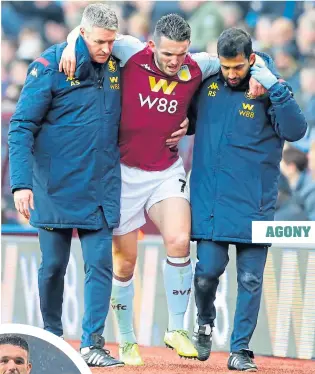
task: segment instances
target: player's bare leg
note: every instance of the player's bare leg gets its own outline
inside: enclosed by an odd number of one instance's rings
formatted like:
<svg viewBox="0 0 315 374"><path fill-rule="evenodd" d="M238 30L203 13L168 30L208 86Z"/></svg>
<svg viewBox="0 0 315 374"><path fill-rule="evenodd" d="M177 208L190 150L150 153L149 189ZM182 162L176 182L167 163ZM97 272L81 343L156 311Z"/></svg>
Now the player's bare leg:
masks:
<svg viewBox="0 0 315 374"><path fill-rule="evenodd" d="M194 358L198 355L196 350L188 337L187 333L184 329L184 316L188 306L189 298L191 292L192 276L192 268L190 258L190 239L191 217L189 202L185 199L180 197L171 197L157 203L152 206L149 211L149 215L151 219L155 224L162 235L167 252L167 257L164 268L164 280L169 316L168 330L165 335L164 340L167 346L175 349L180 356L190 358Z"/></svg>
<svg viewBox="0 0 315 374"><path fill-rule="evenodd" d="M119 355L121 360L128 365L143 365L133 328L133 302L134 292L133 277L137 256L137 243L138 229L124 235L113 237L113 274L114 272L111 302L112 307L115 313L119 328L120 338Z"/></svg>

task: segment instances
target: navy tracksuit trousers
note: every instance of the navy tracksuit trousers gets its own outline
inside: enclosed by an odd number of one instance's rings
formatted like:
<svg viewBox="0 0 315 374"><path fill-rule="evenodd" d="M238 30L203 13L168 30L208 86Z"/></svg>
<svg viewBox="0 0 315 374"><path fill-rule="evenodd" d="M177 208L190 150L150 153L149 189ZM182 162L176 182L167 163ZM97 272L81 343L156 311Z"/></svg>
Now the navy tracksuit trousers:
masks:
<svg viewBox="0 0 315 374"><path fill-rule="evenodd" d="M248 349L249 343L256 326L259 312L262 291L263 279L263 274L269 247L265 247L252 244L244 244L236 243L237 255L237 273L238 291L234 321L234 327L231 339L230 346L231 352L236 352L242 349ZM194 282L195 288L195 296L198 313L198 325L210 324L213 328L216 316L216 312L214 304L216 293L219 282L219 278L223 273L229 261L228 251L229 243L225 242L214 242L210 240L202 240L197 243L197 255L198 261L196 266Z"/></svg>
<svg viewBox="0 0 315 374"><path fill-rule="evenodd" d="M87 347L92 345L92 334L102 334L109 307L112 285L112 231L107 226L99 230L95 230L78 229L83 254L85 275L84 298L84 316L82 324L83 333L82 338L81 347ZM38 273L38 277L40 301L40 306L44 324L44 329L49 331L59 336L63 335L63 329L61 320L64 286L64 279L69 259L72 234L72 229L55 229L51 230L39 229L39 238L42 255L42 261Z"/></svg>

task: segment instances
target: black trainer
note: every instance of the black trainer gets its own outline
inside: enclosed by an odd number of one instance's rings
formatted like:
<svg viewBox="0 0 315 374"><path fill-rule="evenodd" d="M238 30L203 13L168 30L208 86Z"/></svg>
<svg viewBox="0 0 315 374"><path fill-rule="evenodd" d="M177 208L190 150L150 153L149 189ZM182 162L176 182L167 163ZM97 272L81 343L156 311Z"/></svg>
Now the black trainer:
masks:
<svg viewBox="0 0 315 374"><path fill-rule="evenodd" d="M212 342L212 328L208 325L204 325L198 326L198 324L195 328L192 338L192 341L198 353L198 360L203 361L207 360L209 357L211 352Z"/></svg>
<svg viewBox="0 0 315 374"><path fill-rule="evenodd" d="M124 366L123 362L116 359L110 355L110 351L103 348L105 343L103 336L96 334L92 334L93 345L89 347L81 349L81 355L82 357L89 367L117 367Z"/></svg>
<svg viewBox="0 0 315 374"><path fill-rule="evenodd" d="M229 370L234 370L252 372L256 372L258 369L257 365L254 363L253 358L254 360L254 355L252 351L243 349L237 352L232 352L228 360L228 365L227 365Z"/></svg>

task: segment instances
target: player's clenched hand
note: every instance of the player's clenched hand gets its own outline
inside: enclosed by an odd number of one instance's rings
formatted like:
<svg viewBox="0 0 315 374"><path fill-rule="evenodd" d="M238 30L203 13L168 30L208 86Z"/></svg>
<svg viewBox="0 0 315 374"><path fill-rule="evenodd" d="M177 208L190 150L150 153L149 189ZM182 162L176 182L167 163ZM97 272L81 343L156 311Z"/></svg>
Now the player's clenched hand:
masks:
<svg viewBox="0 0 315 374"><path fill-rule="evenodd" d="M252 98L255 98L259 96L264 95L267 91L255 78L251 77L249 83L249 93ZM264 61L259 55L255 54L255 61L254 66L258 64L262 65L260 66L265 66L265 62Z"/></svg>
<svg viewBox="0 0 315 374"><path fill-rule="evenodd" d="M259 83L255 78L251 77L249 81L249 93L251 96L251 97L255 98L259 96L263 95L267 92L266 88Z"/></svg>
<svg viewBox="0 0 315 374"><path fill-rule="evenodd" d="M33 194L32 190L26 189L22 189L14 192L14 201L16 209L27 219L31 218L30 217L30 208L34 210L34 203Z"/></svg>
<svg viewBox="0 0 315 374"><path fill-rule="evenodd" d="M171 134L171 138L166 140L166 145L170 148L176 147L181 138L185 136L187 132L189 124L189 121L187 117L180 125L180 129L175 132Z"/></svg>
<svg viewBox="0 0 315 374"><path fill-rule="evenodd" d="M60 72L64 71L64 72L68 77L73 78L75 73L76 63L75 50L75 46L76 45L68 44L64 50L62 54L61 59L59 65L59 70Z"/></svg>

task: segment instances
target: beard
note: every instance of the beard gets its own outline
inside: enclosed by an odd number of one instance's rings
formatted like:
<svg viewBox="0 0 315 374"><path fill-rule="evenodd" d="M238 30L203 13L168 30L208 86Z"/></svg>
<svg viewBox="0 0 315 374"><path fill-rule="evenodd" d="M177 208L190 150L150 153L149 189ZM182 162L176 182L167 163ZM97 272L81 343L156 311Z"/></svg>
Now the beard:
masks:
<svg viewBox="0 0 315 374"><path fill-rule="evenodd" d="M249 81L251 76L250 71L250 69L249 69L245 77L241 79L240 79L235 83L237 84L231 84L228 79L229 78L224 78L225 81L230 88L239 88L247 84L248 84Z"/></svg>

